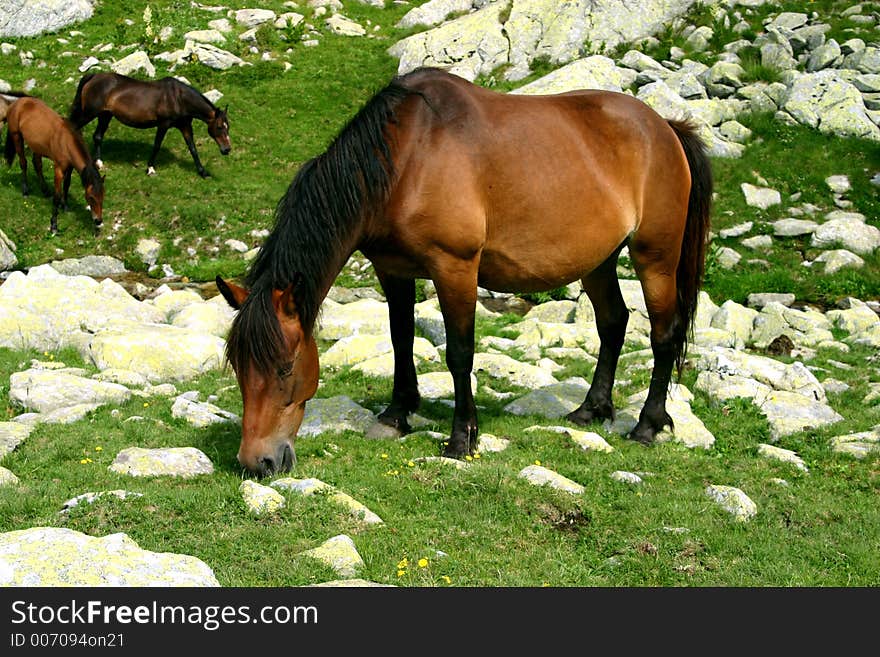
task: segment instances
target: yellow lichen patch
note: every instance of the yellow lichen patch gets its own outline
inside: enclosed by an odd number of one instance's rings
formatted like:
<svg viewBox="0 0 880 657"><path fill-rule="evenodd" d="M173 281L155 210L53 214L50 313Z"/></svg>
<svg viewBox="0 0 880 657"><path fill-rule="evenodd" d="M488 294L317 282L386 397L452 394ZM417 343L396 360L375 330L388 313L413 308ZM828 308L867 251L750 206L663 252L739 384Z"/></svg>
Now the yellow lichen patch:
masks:
<svg viewBox="0 0 880 657"><path fill-rule="evenodd" d="M330 539L316 548L306 551L300 554L316 559L329 566L341 577L354 577L359 569L364 566L363 560L357 551L353 540L346 535L342 534Z"/></svg>
<svg viewBox="0 0 880 657"><path fill-rule="evenodd" d="M239 488L248 511L258 516L274 514L281 510L285 505L285 500L283 496L272 488L262 485L250 480L243 480Z"/></svg>
<svg viewBox="0 0 880 657"><path fill-rule="evenodd" d="M202 561L192 556L169 553L159 553L143 550L125 534L119 533L101 537L94 537L68 529L42 527L0 534L0 586L196 586L203 587L220 585L210 568Z"/></svg>

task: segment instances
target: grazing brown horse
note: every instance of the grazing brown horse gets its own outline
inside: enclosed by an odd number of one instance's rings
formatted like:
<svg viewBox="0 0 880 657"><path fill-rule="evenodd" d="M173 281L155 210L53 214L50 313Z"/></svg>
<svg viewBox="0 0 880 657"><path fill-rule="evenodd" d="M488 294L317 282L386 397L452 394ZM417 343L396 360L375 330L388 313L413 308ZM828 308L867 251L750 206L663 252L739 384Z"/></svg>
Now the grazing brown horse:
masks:
<svg viewBox="0 0 880 657"><path fill-rule="evenodd" d="M97 117L98 123L93 136L94 158L101 167L101 149L104 135L113 117L128 126L143 129L156 127L156 134L147 169L148 175L154 175L157 155L167 131L173 127L180 131L193 158L198 174L203 177L209 177L199 158L193 137L192 119L199 119L207 124L209 134L219 146L221 154L227 155L231 149L228 131L229 127L227 112L216 107L207 98L194 88L173 77L168 77L155 81L142 81L115 73L101 72L83 76L80 80L70 112L70 120L80 129Z"/></svg>
<svg viewBox="0 0 880 657"><path fill-rule="evenodd" d="M688 124L664 119L642 102L621 93L591 90L541 97L495 93L437 69L422 69L393 80L353 118L324 153L304 164L277 205L275 225L241 287L217 278L218 288L238 312L228 337L227 357L237 376L244 407L239 462L258 475L289 469L294 459L293 441L318 380L318 356L313 334L319 309L332 283L352 253L359 249L372 263L387 298L395 362L392 400L379 420L406 433L408 416L420 401L413 359L415 278L433 279L446 325L446 363L454 379L455 409L446 456L461 457L475 451L478 435L477 415L470 383L474 349L474 319L478 285L494 290L524 292L549 290L579 279L594 306L601 345L592 385L582 405L566 417L577 425L612 417L612 385L629 315L615 274L619 251L626 244L646 298L655 363L647 399L630 438L649 445L671 419L666 411L666 395L674 365L681 368L702 280L713 178L703 144Z"/></svg>
<svg viewBox="0 0 880 657"><path fill-rule="evenodd" d="M50 193L42 171L42 157L48 157L54 162L54 185L53 208L50 226L52 234L56 234L59 207L67 208L68 195L72 172L74 168L79 174L85 193L85 198L97 230L101 228L104 193L104 178L100 175L78 130L41 100L33 97L22 97L10 105L7 116L8 128L4 152L7 165L11 165L15 155L18 155L22 176L21 188L23 197L28 195L26 145L31 149L33 163L41 189L47 197Z"/></svg>

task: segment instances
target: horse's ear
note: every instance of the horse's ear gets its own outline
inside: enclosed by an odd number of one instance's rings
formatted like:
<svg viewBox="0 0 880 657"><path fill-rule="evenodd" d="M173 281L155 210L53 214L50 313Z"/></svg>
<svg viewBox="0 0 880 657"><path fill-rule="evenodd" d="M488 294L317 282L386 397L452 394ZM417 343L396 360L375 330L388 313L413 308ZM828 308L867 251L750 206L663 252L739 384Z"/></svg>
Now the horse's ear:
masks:
<svg viewBox="0 0 880 657"><path fill-rule="evenodd" d="M249 295L249 290L224 280L218 275L215 280L218 289L224 298L233 309L238 310Z"/></svg>
<svg viewBox="0 0 880 657"><path fill-rule="evenodd" d="M291 282L284 290L275 290L274 298L278 308L288 317L292 318L298 316L295 297L295 293L302 280L302 273L295 273Z"/></svg>

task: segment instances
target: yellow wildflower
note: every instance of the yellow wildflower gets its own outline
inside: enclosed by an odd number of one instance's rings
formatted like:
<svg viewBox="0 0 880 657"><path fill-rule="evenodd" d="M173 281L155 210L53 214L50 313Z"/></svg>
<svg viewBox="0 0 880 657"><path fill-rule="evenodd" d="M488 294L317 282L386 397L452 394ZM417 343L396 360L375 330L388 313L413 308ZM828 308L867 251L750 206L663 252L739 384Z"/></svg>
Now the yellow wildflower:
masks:
<svg viewBox="0 0 880 657"><path fill-rule="evenodd" d="M407 557L405 557L398 563L397 568L400 569L404 569L408 567L408 562L409 564Z"/></svg>
<svg viewBox="0 0 880 657"><path fill-rule="evenodd" d="M144 402L143 405L144 409L145 408L149 407L149 402Z"/></svg>
<svg viewBox="0 0 880 657"><path fill-rule="evenodd" d="M388 458L388 454L386 453L382 453L381 456L382 459L386 459Z"/></svg>
<svg viewBox="0 0 880 657"><path fill-rule="evenodd" d="M470 455L465 455L465 460L468 461L472 461L473 459L474 458Z"/></svg>
<svg viewBox="0 0 880 657"><path fill-rule="evenodd" d="M406 573L406 571L401 569L397 571L397 576L400 577L404 576Z"/></svg>
<svg viewBox="0 0 880 657"><path fill-rule="evenodd" d="M426 558L420 558L417 563L420 568L426 568L428 565L428 559Z"/></svg>
<svg viewBox="0 0 880 657"><path fill-rule="evenodd" d="M473 457L475 459L479 459L481 458L481 454L479 453L475 453Z"/></svg>
<svg viewBox="0 0 880 657"><path fill-rule="evenodd" d="M445 575L444 574L441 578L446 584L450 585L451 583L451 579L449 576Z"/></svg>
<svg viewBox="0 0 880 657"><path fill-rule="evenodd" d="M540 466L541 464L540 460L535 459L534 464Z"/></svg>
<svg viewBox="0 0 880 657"><path fill-rule="evenodd" d="M102 451L103 448L100 446L96 446L94 450L99 452Z"/></svg>
<svg viewBox="0 0 880 657"><path fill-rule="evenodd" d="M410 467L414 467L415 463L411 460L407 462L407 465Z"/></svg>

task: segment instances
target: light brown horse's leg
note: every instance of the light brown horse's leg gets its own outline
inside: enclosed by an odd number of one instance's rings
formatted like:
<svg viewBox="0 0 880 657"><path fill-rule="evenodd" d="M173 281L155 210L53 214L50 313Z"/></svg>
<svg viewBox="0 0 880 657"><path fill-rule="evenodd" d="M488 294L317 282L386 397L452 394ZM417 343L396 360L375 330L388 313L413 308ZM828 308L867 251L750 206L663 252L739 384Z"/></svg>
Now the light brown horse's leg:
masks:
<svg viewBox="0 0 880 657"><path fill-rule="evenodd" d="M678 245L671 246L645 248L643 243L635 242L629 247L633 263L641 282L651 326L651 344L654 357L654 364L647 398L636 426L630 433L629 438L647 445L653 442L656 435L667 425L672 427L673 421L666 411L666 400L675 359L686 337L686 327L677 315L677 297L676 276Z"/></svg>
<svg viewBox="0 0 880 657"><path fill-rule="evenodd" d="M64 174L63 181L62 209L62 210L67 212L68 208L69 189L71 182L71 178L73 169L71 167L66 170Z"/></svg>
<svg viewBox="0 0 880 657"><path fill-rule="evenodd" d="M470 379L473 367L475 313L477 293L478 255L471 262L448 256L431 268L431 275L436 287L441 309L444 319L447 340L446 355L447 366L453 378L455 397L455 405L451 437L444 451L445 456L456 458L471 454L476 450L478 437L478 422Z"/></svg>
<svg viewBox="0 0 880 657"><path fill-rule="evenodd" d="M617 249L606 261L582 280L582 285L594 308L598 332L601 340L598 360L589 391L584 401L577 409L566 416L569 420L579 424L584 424L613 417L612 390L617 364L624 341L629 314L621 293L616 271L616 265L620 249Z"/></svg>
<svg viewBox="0 0 880 657"><path fill-rule="evenodd" d="M52 235L57 234L57 219L62 199L62 189L64 174L60 166L56 165L54 169L54 184L53 207L50 228Z"/></svg>
<svg viewBox="0 0 880 657"><path fill-rule="evenodd" d="M388 302L391 336L394 354L394 383L391 403L378 417L380 422L396 429L402 434L410 433L411 429L407 421L408 414L419 407L420 399L413 357L413 347L415 330L414 317L415 291L415 280L398 278L381 271L375 270Z"/></svg>
<svg viewBox="0 0 880 657"><path fill-rule="evenodd" d="M36 153L32 153L32 161L42 193L47 197L50 196L51 192L44 177L42 162L42 157Z"/></svg>
<svg viewBox="0 0 880 657"><path fill-rule="evenodd" d="M12 140L19 159L19 162L22 174L21 189L23 196L29 196L29 189L27 181L27 161L25 153L25 148L23 136L20 132L10 132L9 134Z"/></svg>

